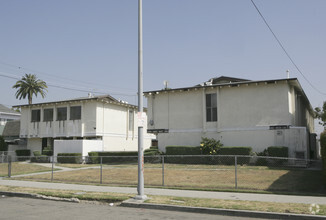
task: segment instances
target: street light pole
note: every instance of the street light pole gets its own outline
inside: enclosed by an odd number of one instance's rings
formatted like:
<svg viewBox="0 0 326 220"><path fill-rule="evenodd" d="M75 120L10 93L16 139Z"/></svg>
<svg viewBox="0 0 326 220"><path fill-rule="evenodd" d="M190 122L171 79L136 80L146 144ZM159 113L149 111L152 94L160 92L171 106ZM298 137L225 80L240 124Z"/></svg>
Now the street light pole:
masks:
<svg viewBox="0 0 326 220"><path fill-rule="evenodd" d="M143 56L142 33L142 0L138 0L138 5L139 9L138 14L138 189L138 195L134 198L141 200L143 200L147 198L144 194L144 163L143 142L143 138L144 140L143 133L143 123L147 123L143 121L143 87Z"/></svg>

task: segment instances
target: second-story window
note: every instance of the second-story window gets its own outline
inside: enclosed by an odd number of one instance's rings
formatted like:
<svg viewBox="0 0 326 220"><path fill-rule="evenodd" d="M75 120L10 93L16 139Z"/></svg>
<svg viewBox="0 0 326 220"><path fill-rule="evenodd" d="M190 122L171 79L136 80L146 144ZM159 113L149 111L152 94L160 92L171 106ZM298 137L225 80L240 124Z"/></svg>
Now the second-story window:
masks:
<svg viewBox="0 0 326 220"><path fill-rule="evenodd" d="M81 106L74 106L70 107L70 120L80 120L81 118Z"/></svg>
<svg viewBox="0 0 326 220"><path fill-rule="evenodd" d="M217 121L217 94L215 93L211 94L206 94L206 121L208 122L212 122Z"/></svg>
<svg viewBox="0 0 326 220"><path fill-rule="evenodd" d="M44 109L43 113L44 111L43 121L47 122L48 121L53 121L53 109Z"/></svg>
<svg viewBox="0 0 326 220"><path fill-rule="evenodd" d="M32 110L31 115L31 121L34 122L39 122L40 120L40 109L36 109L38 110Z"/></svg>
<svg viewBox="0 0 326 220"><path fill-rule="evenodd" d="M62 108L57 108L57 121L60 121L67 120L67 107L60 107Z"/></svg>

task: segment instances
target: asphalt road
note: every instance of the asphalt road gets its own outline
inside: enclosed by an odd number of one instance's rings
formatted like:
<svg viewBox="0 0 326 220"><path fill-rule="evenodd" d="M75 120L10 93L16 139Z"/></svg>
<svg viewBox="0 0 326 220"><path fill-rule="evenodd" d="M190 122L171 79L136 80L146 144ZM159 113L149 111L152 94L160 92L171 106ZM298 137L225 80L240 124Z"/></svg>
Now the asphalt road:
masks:
<svg viewBox="0 0 326 220"><path fill-rule="evenodd" d="M87 220L94 219L98 220L105 219L129 219L150 220L165 219L163 220L172 219L180 219L184 220L191 219L198 219L202 220L215 219L213 220L223 219L227 220L229 219L242 220L251 218L232 217L226 216L203 214L159 210L142 209L134 208L130 208L97 204L83 203L74 203L55 201L34 199L13 197L0 197L0 219L5 219L16 220L14 219L35 220L48 219L63 220L67 219L71 220L75 219L82 220Z"/></svg>

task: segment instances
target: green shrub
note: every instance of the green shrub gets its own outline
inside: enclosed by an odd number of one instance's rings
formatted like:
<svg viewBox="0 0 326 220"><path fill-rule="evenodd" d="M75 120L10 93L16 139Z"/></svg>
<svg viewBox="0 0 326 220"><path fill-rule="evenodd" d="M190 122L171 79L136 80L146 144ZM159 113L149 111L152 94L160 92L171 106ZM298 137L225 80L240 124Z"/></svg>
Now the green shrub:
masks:
<svg viewBox="0 0 326 220"><path fill-rule="evenodd" d="M200 147L190 146L166 146L166 155L201 155L201 152Z"/></svg>
<svg viewBox="0 0 326 220"><path fill-rule="evenodd" d="M219 140L214 140L216 139L203 137L202 138L200 145L200 149L202 153L202 154L207 155L217 155L219 151L219 149L224 145L222 144L221 144Z"/></svg>
<svg viewBox="0 0 326 220"><path fill-rule="evenodd" d="M49 157L45 155L41 155L40 151L33 151L34 157L31 157L31 162L42 163L48 163L50 162L50 158Z"/></svg>
<svg viewBox="0 0 326 220"><path fill-rule="evenodd" d="M49 156L53 156L53 150L44 150L42 151L43 155Z"/></svg>
<svg viewBox="0 0 326 220"><path fill-rule="evenodd" d="M250 147L238 147L234 146L236 147L221 147L219 151L219 155L229 155L232 157L220 157L220 163L228 165L234 165L235 163L235 157L232 155L244 155L244 157L238 156L237 159L237 164L244 165L244 164L248 164L250 160L250 157L249 157L252 153L252 148Z"/></svg>
<svg viewBox="0 0 326 220"><path fill-rule="evenodd" d="M57 158L58 163L69 163L78 164L82 163L82 154L80 153L58 153Z"/></svg>
<svg viewBox="0 0 326 220"><path fill-rule="evenodd" d="M102 158L102 163L126 163L137 162L138 160L138 152L136 151L122 151L118 152L90 152L88 153L89 157L89 163L97 164L101 162L100 159L101 156Z"/></svg>
<svg viewBox="0 0 326 220"><path fill-rule="evenodd" d="M32 152L28 149L19 149L15 151L16 153L16 154L18 161L24 161L30 159L31 153Z"/></svg>
<svg viewBox="0 0 326 220"><path fill-rule="evenodd" d="M152 146L148 149L158 150L158 146Z"/></svg>
<svg viewBox="0 0 326 220"><path fill-rule="evenodd" d="M287 159L288 155L288 147L282 146L271 146L267 148L268 154L268 156L273 157L286 157Z"/></svg>
<svg viewBox="0 0 326 220"><path fill-rule="evenodd" d="M151 146L150 148L145 150L144 153L144 162L147 163L160 163L162 162L161 157L162 152L159 151L157 146Z"/></svg>
<svg viewBox="0 0 326 220"><path fill-rule="evenodd" d="M324 182L326 185L326 130L324 131L320 134L320 140L321 154L323 165L323 176Z"/></svg>
<svg viewBox="0 0 326 220"><path fill-rule="evenodd" d="M7 144L2 136L0 136L0 151L8 151L8 147Z"/></svg>
<svg viewBox="0 0 326 220"><path fill-rule="evenodd" d="M263 149L265 150L262 152L258 152L257 155L258 157L255 163L255 165L260 166L266 166L268 165L267 158L263 158L269 155L268 154L267 149Z"/></svg>
<svg viewBox="0 0 326 220"><path fill-rule="evenodd" d="M166 146L166 153L165 162L167 163L186 164L196 164L200 163L201 158L199 157L173 157L173 155L201 155L201 153L200 146Z"/></svg>
<svg viewBox="0 0 326 220"><path fill-rule="evenodd" d="M33 155L36 156L41 156L41 155L40 151L33 151Z"/></svg>

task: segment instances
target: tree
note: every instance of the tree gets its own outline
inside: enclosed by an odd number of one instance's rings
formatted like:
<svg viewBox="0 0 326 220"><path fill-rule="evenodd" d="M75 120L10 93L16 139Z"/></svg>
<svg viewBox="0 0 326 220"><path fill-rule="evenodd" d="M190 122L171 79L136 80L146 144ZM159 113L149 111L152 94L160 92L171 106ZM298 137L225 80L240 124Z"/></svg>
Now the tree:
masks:
<svg viewBox="0 0 326 220"><path fill-rule="evenodd" d="M0 151L7 151L7 145L5 141L1 135L0 137Z"/></svg>
<svg viewBox="0 0 326 220"><path fill-rule="evenodd" d="M323 104L322 110L320 107L316 107L315 110L315 117L319 119L320 120L319 124L324 125L322 126L326 127L326 100Z"/></svg>
<svg viewBox="0 0 326 220"><path fill-rule="evenodd" d="M16 84L11 88L13 88L17 89L16 94L16 98L22 99L23 97L25 100L26 96L28 99L28 103L32 105L32 98L34 94L37 97L38 94L41 94L42 98L44 98L46 94L47 90L47 84L43 80L37 79L36 75L34 74L24 74L26 75L22 77L22 79L17 81Z"/></svg>

